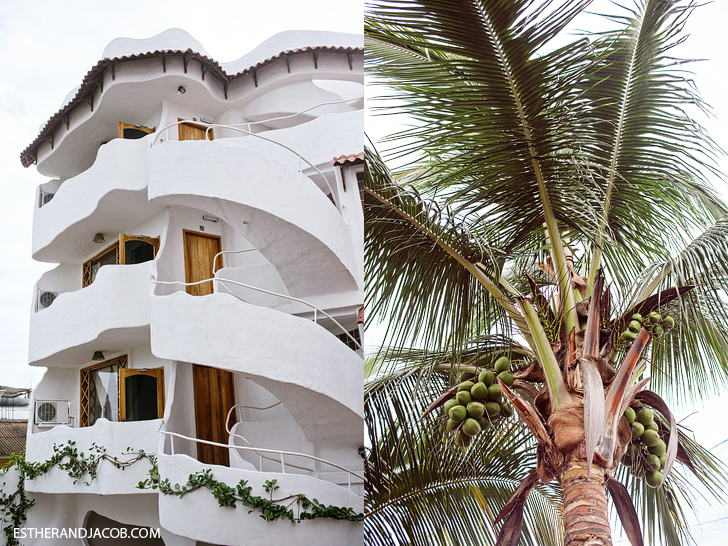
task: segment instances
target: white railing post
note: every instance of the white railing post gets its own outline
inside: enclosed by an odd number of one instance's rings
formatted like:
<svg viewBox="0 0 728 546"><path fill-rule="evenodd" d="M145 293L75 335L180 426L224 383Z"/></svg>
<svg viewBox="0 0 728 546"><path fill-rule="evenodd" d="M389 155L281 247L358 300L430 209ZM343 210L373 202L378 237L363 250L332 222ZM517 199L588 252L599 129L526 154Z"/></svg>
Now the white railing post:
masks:
<svg viewBox="0 0 728 546"><path fill-rule="evenodd" d="M280 455L281 467L282 473L286 474L285 473L285 466L284 455L281 451Z"/></svg>
<svg viewBox="0 0 728 546"><path fill-rule="evenodd" d="M174 436L170 436L170 441L171 455L175 455Z"/></svg>

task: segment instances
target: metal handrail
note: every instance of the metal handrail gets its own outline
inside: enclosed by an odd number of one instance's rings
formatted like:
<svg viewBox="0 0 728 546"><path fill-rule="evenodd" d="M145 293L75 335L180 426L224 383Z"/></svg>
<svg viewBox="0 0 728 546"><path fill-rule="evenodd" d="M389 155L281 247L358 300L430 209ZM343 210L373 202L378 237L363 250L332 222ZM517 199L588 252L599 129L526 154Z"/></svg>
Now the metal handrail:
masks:
<svg viewBox="0 0 728 546"><path fill-rule="evenodd" d="M282 471L285 475L285 467L284 456L287 455L305 458L322 463L346 472L348 477L348 486L350 490L352 483L351 477L353 476L364 482L365 480L364 476L330 461L304 453L293 452L263 448L257 448L224 444L216 442L189 437L178 433L162 430L158 430L159 433L173 438L176 437L197 443L201 443L218 447L248 451L257 451L279 455L281 464ZM170 444L172 452L171 455L175 455L174 450L174 443L172 440Z"/></svg>
<svg viewBox="0 0 728 546"><path fill-rule="evenodd" d="M237 127L233 125L215 124L206 124L206 140L209 140L209 131L214 127L225 128L240 132L266 141L281 147L292 153L306 163L320 175L323 179L330 192L335 207L339 210L341 208L334 191L325 175L313 164L292 148L274 140L248 130ZM159 137L163 131L168 131L169 128L186 123L199 123L192 120L181 120L170 124L160 129L157 135L150 144L150 148L156 144Z"/></svg>
<svg viewBox="0 0 728 546"><path fill-rule="evenodd" d="M213 275L221 268L215 269L215 265L217 262L217 258L226 254L234 254L255 251L259 249L253 248L248 249L238 250L230 250L224 250L216 254L213 259ZM224 261L224 257L222 267L225 267Z"/></svg>
<svg viewBox="0 0 728 546"><path fill-rule="evenodd" d="M243 436L232 432L229 425L231 414L237 407L249 409L263 410L270 409L281 404L280 400L279 402L263 408L254 406L250 406L238 404L231 407L228 412L225 423L227 433L234 438L238 438L244 441L248 446L253 447L251 443ZM313 472L314 469L291 464L289 462L289 466L303 470ZM273 458L264 456L259 451L254 452L258 454L261 460L260 462L262 465L262 459L273 461L276 461Z"/></svg>
<svg viewBox="0 0 728 546"><path fill-rule="evenodd" d="M214 277L190 283L179 281L164 281L158 280L152 275L151 282L158 284L164 284L168 285L175 284L186 286L193 286L213 281L217 281L223 283L229 283L260 292L301 303L313 309L314 311L314 323L317 323L317 313L321 313L328 318L345 333L348 338L355 344L358 349L363 351L361 344L335 319L330 315L321 309L306 301L289 295L278 293L229 279L222 278L217 276L217 272L215 272ZM228 290L229 294L246 303L242 298Z"/></svg>

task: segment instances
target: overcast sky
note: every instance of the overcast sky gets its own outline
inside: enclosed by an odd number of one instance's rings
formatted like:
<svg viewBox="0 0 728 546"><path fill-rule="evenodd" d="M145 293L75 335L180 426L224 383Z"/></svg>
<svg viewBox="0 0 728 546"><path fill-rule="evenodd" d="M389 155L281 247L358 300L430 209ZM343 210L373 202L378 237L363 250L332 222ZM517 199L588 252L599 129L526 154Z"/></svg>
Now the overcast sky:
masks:
<svg viewBox="0 0 728 546"><path fill-rule="evenodd" d="M124 2L104 2L97 0L0 0L0 155L0 223L5 236L0 239L0 278L3 288L0 292L0 384L21 387L37 385L44 370L27 367L28 324L34 283L42 273L54 265L33 262L30 257L32 217L36 187L45 180L34 168L22 169L18 155L37 135L39 127L59 109L66 94L80 84L84 75L101 58L104 47L115 37L146 38L173 27L183 28L200 42L211 57L223 63L237 59L274 34L284 30L325 30L360 33L362 26L362 2L349 0L316 0L312 2L284 0L249 1L128 0ZM725 94L728 69L728 42L724 25L728 18L728 1L718 0L694 13L687 28L692 37L681 48L681 56L709 59L693 66L696 82L704 97L714 108L715 118L702 120L713 137L728 149L728 105ZM697 429L699 439L710 448L728 438L728 419L706 419L704 410L685 421ZM728 529L727 519L699 526L710 532L697 538L700 545L725 544L720 531ZM376 137L389 131L379 123L367 120L367 130ZM706 508L704 522L724 517L725 510L711 514ZM719 447L717 451L727 461L726 451ZM718 414L725 414L725 407L718 404Z"/></svg>

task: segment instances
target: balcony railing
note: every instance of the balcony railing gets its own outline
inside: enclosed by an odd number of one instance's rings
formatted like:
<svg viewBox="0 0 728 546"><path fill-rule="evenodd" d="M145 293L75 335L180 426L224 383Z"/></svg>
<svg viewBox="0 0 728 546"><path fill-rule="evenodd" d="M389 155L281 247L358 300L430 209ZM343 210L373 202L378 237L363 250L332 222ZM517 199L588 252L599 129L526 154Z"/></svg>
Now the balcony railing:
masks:
<svg viewBox="0 0 728 546"><path fill-rule="evenodd" d="M226 283L262 293L282 298L305 305L313 310L313 322L318 324L318 320L319 314L327 318L349 338L357 350L363 351L363 347L337 320L320 308L304 300L286 294L282 294L237 281L222 278L218 276L217 271L215 271L213 277L199 281L189 283L180 281L161 281L152 276L151 283L164 285L195 286L215 281L225 288ZM246 304L245 300L230 290L226 288L226 292ZM213 282L214 292L218 292L217 285ZM215 258L221 254L220 252Z"/></svg>
<svg viewBox="0 0 728 546"><path fill-rule="evenodd" d="M347 474L347 488L353 492L352 485L364 484L364 476L330 461L304 453L293 452L280 450L242 446L224 444L216 442L194 438L170 431L159 430L159 433L170 438L170 455L175 455L175 446L174 439L177 438L187 441L242 451L253 451L261 457L260 463L262 468L262 453L268 454L277 455L277 459L280 463L281 467L281 473L286 474L286 468L294 465L286 464L285 457L305 458L340 470Z"/></svg>

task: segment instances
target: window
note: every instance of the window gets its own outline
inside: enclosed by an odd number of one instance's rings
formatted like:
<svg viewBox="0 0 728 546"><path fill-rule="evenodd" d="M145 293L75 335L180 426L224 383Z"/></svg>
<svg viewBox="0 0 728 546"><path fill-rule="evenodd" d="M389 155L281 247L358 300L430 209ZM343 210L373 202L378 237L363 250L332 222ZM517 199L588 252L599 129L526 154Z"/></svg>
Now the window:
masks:
<svg viewBox="0 0 728 546"><path fill-rule="evenodd" d="M149 369L143 369L123 368L119 370L120 384L120 415L122 421L138 421L162 418L164 411L164 388L163 367Z"/></svg>
<svg viewBox="0 0 728 546"><path fill-rule="evenodd" d="M110 421L119 421L120 416L119 407L119 370L127 367L128 357L125 355L120 357L103 362L81 369L80 382L81 386L80 399L80 427L91 426L100 418L104 418Z"/></svg>
<svg viewBox="0 0 728 546"><path fill-rule="evenodd" d="M93 283L100 268L106 265L119 263L119 243L115 241L115 243L98 254L88 261L83 264L83 288Z"/></svg>
<svg viewBox="0 0 728 546"><path fill-rule="evenodd" d="M152 237L120 234L119 240L83 264L83 288L93 283L100 268L105 265L114 264L135 264L153 260L159 248L160 241L159 237L153 238Z"/></svg>
<svg viewBox="0 0 728 546"><path fill-rule="evenodd" d="M151 133L155 133L156 127L150 128L140 125L130 124L132 123L119 122L118 127L118 138L131 139L139 139L144 137Z"/></svg>

